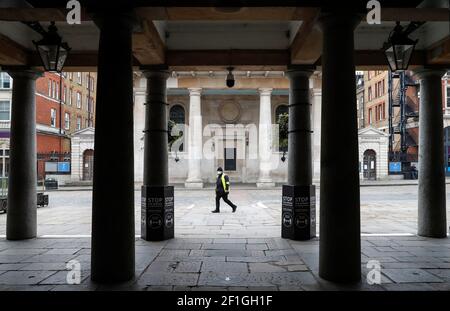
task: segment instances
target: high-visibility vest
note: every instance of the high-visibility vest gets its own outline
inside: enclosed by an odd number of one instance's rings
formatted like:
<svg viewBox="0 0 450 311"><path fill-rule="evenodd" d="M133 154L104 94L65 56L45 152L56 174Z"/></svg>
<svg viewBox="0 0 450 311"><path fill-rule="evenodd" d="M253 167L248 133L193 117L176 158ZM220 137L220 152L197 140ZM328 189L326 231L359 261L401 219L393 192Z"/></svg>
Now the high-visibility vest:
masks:
<svg viewBox="0 0 450 311"><path fill-rule="evenodd" d="M228 190L226 186L225 174L222 174L221 179L222 184L223 188L226 193L229 192L229 188L228 186Z"/></svg>

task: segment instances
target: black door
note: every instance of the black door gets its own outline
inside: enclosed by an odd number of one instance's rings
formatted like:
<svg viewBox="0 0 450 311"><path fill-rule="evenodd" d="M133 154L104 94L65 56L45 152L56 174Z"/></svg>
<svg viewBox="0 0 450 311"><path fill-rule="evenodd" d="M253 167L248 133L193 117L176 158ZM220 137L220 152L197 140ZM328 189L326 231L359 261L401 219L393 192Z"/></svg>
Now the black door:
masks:
<svg viewBox="0 0 450 311"><path fill-rule="evenodd" d="M224 148L225 160L224 170L227 171L235 171L236 169L236 148Z"/></svg>
<svg viewBox="0 0 450 311"><path fill-rule="evenodd" d="M372 180L376 180L376 155L375 151L371 150L367 150L364 152L363 159L363 177L366 179Z"/></svg>

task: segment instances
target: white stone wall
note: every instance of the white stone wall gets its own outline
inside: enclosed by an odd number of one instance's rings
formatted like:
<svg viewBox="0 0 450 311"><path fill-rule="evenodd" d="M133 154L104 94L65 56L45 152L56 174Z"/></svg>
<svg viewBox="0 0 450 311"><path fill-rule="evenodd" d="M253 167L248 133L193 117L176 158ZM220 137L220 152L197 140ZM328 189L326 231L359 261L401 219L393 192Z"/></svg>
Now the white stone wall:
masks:
<svg viewBox="0 0 450 311"><path fill-rule="evenodd" d="M87 128L80 131L74 133L71 138L71 181L81 181L83 178L83 155L86 150L94 150L94 128Z"/></svg>
<svg viewBox="0 0 450 311"><path fill-rule="evenodd" d="M363 179L363 169L362 165L364 157L364 152L367 150L374 150L376 154L376 175L377 180L382 179L388 179L388 139L389 135L376 129L369 127L359 131L358 140L359 138L359 150L360 172L360 178Z"/></svg>

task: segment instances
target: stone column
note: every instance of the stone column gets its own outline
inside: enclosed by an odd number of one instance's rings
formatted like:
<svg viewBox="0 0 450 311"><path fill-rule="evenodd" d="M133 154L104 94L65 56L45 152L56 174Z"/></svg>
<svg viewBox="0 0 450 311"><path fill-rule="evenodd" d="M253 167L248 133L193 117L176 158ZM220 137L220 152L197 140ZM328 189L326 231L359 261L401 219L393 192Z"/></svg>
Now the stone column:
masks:
<svg viewBox="0 0 450 311"><path fill-rule="evenodd" d="M36 189L37 181L36 158L36 115L35 92L35 81L42 73L32 70L12 70L7 72L13 77L11 124L10 153L10 171L8 181L8 207L6 229L6 236L8 240L19 240L33 238L37 236L37 196Z"/></svg>
<svg viewBox="0 0 450 311"><path fill-rule="evenodd" d="M320 187L320 247L319 276L327 280L337 282L352 282L359 281L361 277L360 215L360 200L358 162L358 145L354 48L354 30L359 20L356 14L342 10L338 12L323 12L319 20L323 35L323 48L321 61L322 67L322 111L321 134L321 164Z"/></svg>
<svg viewBox="0 0 450 311"><path fill-rule="evenodd" d="M289 110L289 122L288 175L288 185L301 186L308 186L312 185L312 175L311 130L311 104L309 100L309 77L314 73L312 69L294 68L287 70L287 75L290 81Z"/></svg>
<svg viewBox="0 0 450 311"><path fill-rule="evenodd" d="M147 79L147 93L145 106L145 110L144 167L143 182L145 186L156 187L168 186L168 147L167 118L167 110L166 85L169 72L167 68L157 69L159 68L144 70L143 73Z"/></svg>
<svg viewBox="0 0 450 311"><path fill-rule="evenodd" d="M135 74L134 87L133 94L134 92L134 108L133 112L134 120L134 155L135 159L134 170L134 175L135 183L143 183L144 161L144 139L145 117L146 88L147 81L140 72Z"/></svg>
<svg viewBox="0 0 450 311"><path fill-rule="evenodd" d="M100 30L100 37L98 55L98 76L97 85L96 116L93 189L92 228L91 277L93 281L105 283L126 281L134 278L135 268L134 172L133 121L133 78L132 55L132 28L134 24L134 15L129 11L112 8L104 13L93 17Z"/></svg>
<svg viewBox="0 0 450 311"><path fill-rule="evenodd" d="M419 166L418 170L419 174L418 201L418 235L427 237L440 238L447 237L446 206L445 174L444 167L444 148L443 125L442 98L442 85L441 78L445 74L445 70L420 69L414 73L420 81L419 132Z"/></svg>
<svg viewBox="0 0 450 311"><path fill-rule="evenodd" d="M185 188L202 188L203 184L201 172L201 165L203 149L203 132L201 108L201 88L189 88L190 103L189 107L188 150L188 177L185 183Z"/></svg>
<svg viewBox="0 0 450 311"><path fill-rule="evenodd" d="M311 99L312 111L312 149L313 173L313 182L318 183L320 180L320 151L321 129L321 110L322 98L321 77L314 75L312 79Z"/></svg>
<svg viewBox="0 0 450 311"><path fill-rule="evenodd" d="M262 88L258 90L260 95L259 125L258 145L259 157L259 177L257 183L257 187L262 188L267 188L274 187L275 185L271 178L272 161L272 117L271 98L272 88Z"/></svg>

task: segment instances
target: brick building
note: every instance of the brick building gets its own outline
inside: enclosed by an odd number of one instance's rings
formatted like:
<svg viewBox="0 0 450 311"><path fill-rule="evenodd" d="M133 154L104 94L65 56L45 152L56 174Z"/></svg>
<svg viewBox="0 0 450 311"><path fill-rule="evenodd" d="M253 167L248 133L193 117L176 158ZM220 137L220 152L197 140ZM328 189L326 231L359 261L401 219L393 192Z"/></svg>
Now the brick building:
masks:
<svg viewBox="0 0 450 311"><path fill-rule="evenodd" d="M36 114L38 179L43 179L46 175L57 174L66 174L70 177L71 143L71 134L88 127L94 127L96 73L75 72L59 74L46 72L43 76L36 81ZM10 116L12 80L7 73L2 72L0 76L0 176L8 176Z"/></svg>

